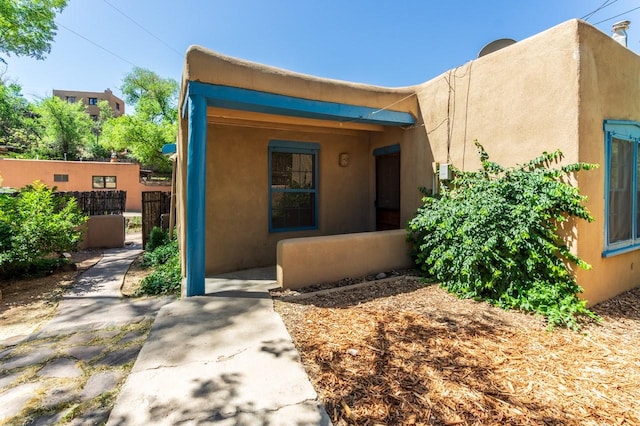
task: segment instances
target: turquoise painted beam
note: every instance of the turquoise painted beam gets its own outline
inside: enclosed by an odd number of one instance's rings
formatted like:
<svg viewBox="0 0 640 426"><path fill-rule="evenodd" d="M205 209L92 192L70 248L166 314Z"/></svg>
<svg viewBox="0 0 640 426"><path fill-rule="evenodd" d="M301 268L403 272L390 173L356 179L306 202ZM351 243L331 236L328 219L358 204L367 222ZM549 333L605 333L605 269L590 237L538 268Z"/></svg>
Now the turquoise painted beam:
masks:
<svg viewBox="0 0 640 426"><path fill-rule="evenodd" d="M188 95L199 95L206 98L208 106L297 117L347 122L352 122L390 126L407 126L415 123L415 119L412 114L406 112L315 100L301 98L234 87L210 84L190 80L188 84Z"/></svg>
<svg viewBox="0 0 640 426"><path fill-rule="evenodd" d="M174 143L170 143L172 144L167 144L163 145L162 150L162 154L165 155L170 155L176 153L176 144Z"/></svg>
<svg viewBox="0 0 640 426"><path fill-rule="evenodd" d="M186 289L185 293L187 297L205 294L205 238L206 174L206 141L207 135L206 102L205 97L189 93L188 101L188 152L187 156L186 219Z"/></svg>

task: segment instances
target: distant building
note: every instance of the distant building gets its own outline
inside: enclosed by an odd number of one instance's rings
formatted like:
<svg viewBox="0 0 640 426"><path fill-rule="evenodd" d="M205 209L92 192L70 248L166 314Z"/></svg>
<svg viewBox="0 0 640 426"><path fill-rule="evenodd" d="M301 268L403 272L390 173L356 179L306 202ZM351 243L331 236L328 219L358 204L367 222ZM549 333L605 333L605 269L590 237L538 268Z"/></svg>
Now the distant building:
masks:
<svg viewBox="0 0 640 426"><path fill-rule="evenodd" d="M108 88L103 92L91 92L81 91L59 90L53 90L53 95L61 99L70 103L82 102L87 108L87 113L96 120L99 114L98 102L101 100L105 100L109 102L115 116L119 116L125 114L125 104L123 100L117 97Z"/></svg>

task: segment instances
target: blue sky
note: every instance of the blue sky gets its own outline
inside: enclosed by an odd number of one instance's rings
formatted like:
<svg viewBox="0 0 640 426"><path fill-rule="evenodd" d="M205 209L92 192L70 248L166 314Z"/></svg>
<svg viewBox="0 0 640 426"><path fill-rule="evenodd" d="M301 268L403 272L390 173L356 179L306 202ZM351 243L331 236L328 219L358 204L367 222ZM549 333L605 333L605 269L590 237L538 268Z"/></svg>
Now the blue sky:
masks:
<svg viewBox="0 0 640 426"><path fill-rule="evenodd" d="M51 52L44 61L9 56L5 76L21 84L25 95L31 98L49 96L53 89L100 91L110 87L118 96L122 78L134 65L150 69L162 76L180 80L184 53L189 45L197 44L228 55L317 76L392 87L418 84L477 57L479 50L490 41L500 38L523 39L570 19L583 17L604 4L606 0L487 0L483 1L375 0L328 0L318 1L296 0L182 0L70 0L66 9L56 18L59 28ZM628 45L636 53L640 52L640 4L635 0L609 0L608 4L587 20L609 35L612 23L625 19L631 20ZM96 44L113 53L97 48Z"/></svg>

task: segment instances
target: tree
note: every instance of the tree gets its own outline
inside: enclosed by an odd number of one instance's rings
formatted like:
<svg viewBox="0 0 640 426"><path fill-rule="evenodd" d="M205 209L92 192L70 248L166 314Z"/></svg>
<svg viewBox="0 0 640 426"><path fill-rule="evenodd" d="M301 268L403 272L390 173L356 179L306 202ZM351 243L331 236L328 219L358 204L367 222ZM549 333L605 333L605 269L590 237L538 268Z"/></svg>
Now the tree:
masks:
<svg viewBox="0 0 640 426"><path fill-rule="evenodd" d="M136 111L136 115L145 120L158 123L163 122L175 123L177 120L177 99L179 86L177 82L170 78L166 79L162 78L152 71L143 68L135 67L131 72L124 77L121 89L127 103L133 105Z"/></svg>
<svg viewBox="0 0 640 426"><path fill-rule="evenodd" d="M85 147L87 156L90 158L104 159L110 156L111 151L104 146L100 141L105 123L113 118L113 111L108 101L104 100L100 100L98 103L99 114L94 122L92 130L94 137L89 141Z"/></svg>
<svg viewBox="0 0 640 426"><path fill-rule="evenodd" d="M146 166L158 171L167 172L171 170L170 162L161 154L162 146L175 140L176 129L174 124L168 123L155 123L141 119L137 114L133 116L121 116L107 121L103 127L102 144L106 147L118 152L126 151L132 156Z"/></svg>
<svg viewBox="0 0 640 426"><path fill-rule="evenodd" d="M21 87L15 83L4 81L0 79L0 145L8 145L13 147L20 151L28 150L31 144L35 143L38 137L36 124L33 119L33 112L30 104L23 96L21 92Z"/></svg>
<svg viewBox="0 0 640 426"><path fill-rule="evenodd" d="M0 0L0 52L9 56L13 53L17 56L27 56L42 60L46 54L50 52L51 44L56 33L57 27L54 21L55 16L67 6L67 0ZM0 55L0 61L6 62Z"/></svg>
<svg viewBox="0 0 640 426"><path fill-rule="evenodd" d="M57 97L49 97L37 104L35 110L38 115L38 120L43 129L43 136L41 145L37 149L36 154L53 159L76 160L81 156L85 155L85 146L93 139L92 130L94 123L86 112L83 103L68 103Z"/></svg>
<svg viewBox="0 0 640 426"><path fill-rule="evenodd" d="M121 116L106 121L103 126L101 144L106 148L121 152L125 150L144 165L158 171L167 172L171 170L170 161L161 154L163 145L174 142L177 134L177 106L178 84L175 80L162 78L152 71L136 67L124 77L121 89L127 103L134 107L135 113L131 116Z"/></svg>

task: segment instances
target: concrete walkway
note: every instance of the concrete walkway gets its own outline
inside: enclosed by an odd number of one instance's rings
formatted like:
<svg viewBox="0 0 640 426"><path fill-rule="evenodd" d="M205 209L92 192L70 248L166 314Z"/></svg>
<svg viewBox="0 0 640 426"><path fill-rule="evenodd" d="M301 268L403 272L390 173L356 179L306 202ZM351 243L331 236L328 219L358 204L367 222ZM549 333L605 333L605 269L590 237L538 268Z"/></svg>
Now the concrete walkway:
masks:
<svg viewBox="0 0 640 426"><path fill-rule="evenodd" d="M275 267L230 274L206 281L208 295L179 300L162 308L109 417L108 425L196 425L205 424L228 425L329 425L330 421L318 399L301 364L299 356L281 319L275 311L267 289L275 286Z"/></svg>

